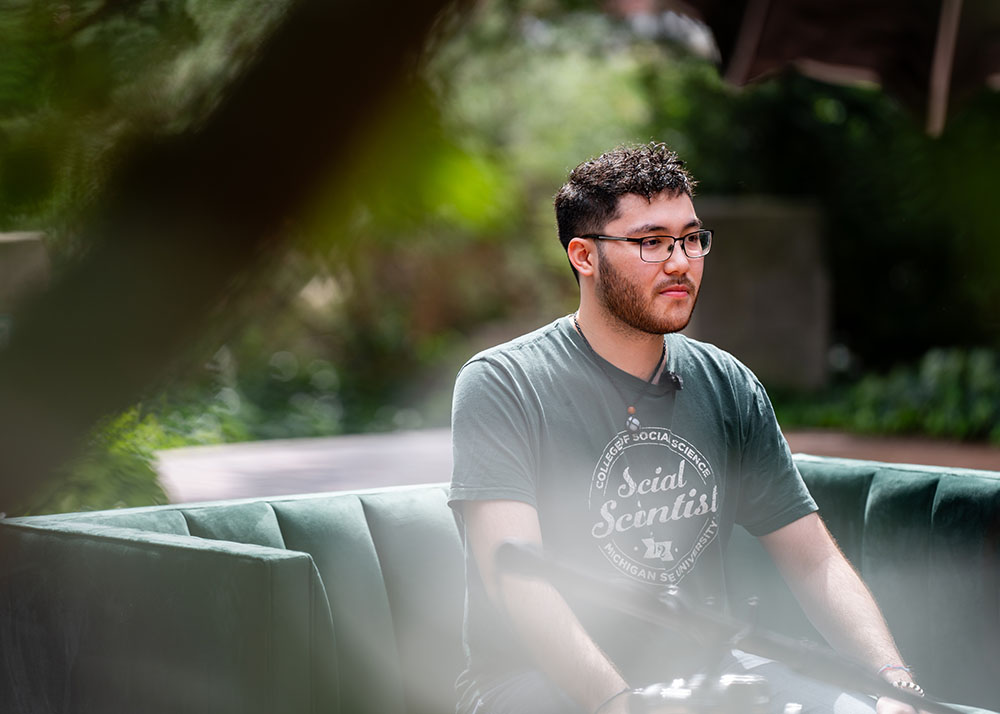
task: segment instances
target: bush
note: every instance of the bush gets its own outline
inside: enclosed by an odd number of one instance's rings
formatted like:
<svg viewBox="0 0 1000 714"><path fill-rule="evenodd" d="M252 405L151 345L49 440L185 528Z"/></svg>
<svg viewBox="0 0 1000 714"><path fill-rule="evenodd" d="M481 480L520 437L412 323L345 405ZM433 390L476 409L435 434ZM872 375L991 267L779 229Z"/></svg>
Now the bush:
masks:
<svg viewBox="0 0 1000 714"><path fill-rule="evenodd" d="M1000 444L1000 354L991 349L932 349L914 366L899 367L884 375L868 375L846 387L832 390L818 397L776 397L776 411L784 426L811 426L843 428L864 433L883 434L921 433L935 437L987 441Z"/></svg>
<svg viewBox="0 0 1000 714"><path fill-rule="evenodd" d="M105 420L92 433L79 456L62 468L62 472L54 485L36 494L32 501L18 508L12 515L27 515L162 504L167 502L166 494L158 483L158 476L154 466L154 450L161 441L160 427L152 415L142 416L139 407L134 407L121 414Z"/></svg>

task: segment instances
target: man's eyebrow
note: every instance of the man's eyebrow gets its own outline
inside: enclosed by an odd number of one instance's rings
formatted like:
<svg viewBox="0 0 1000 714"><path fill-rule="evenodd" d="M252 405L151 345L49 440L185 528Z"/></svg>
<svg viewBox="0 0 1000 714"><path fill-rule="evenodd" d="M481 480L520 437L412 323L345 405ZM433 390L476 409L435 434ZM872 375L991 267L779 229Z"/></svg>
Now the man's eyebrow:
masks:
<svg viewBox="0 0 1000 714"><path fill-rule="evenodd" d="M628 235L644 234L642 235L663 234L668 232L668 228L657 224L649 223L635 227L628 232ZM692 228L700 228L704 225L700 219L694 218L684 225L681 231L682 234Z"/></svg>

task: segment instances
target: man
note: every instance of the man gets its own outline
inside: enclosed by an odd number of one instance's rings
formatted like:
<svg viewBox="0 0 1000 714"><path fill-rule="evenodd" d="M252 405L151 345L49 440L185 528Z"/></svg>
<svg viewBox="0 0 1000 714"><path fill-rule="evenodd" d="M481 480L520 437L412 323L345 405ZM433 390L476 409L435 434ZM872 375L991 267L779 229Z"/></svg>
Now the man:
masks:
<svg viewBox="0 0 1000 714"><path fill-rule="evenodd" d="M616 149L577 167L555 197L559 236L580 286L579 311L534 332L477 355L463 367L456 382L453 411L454 472L450 496L466 545L467 578L466 641L468 668L459 681L461 714L614 714L628 711L629 688L669 680L706 664L697 643L557 588L544 580L521 577L496 567L496 551L509 538L544 547L546 554L605 579L627 581L658 595L722 609L726 594L721 555L735 523L758 535L817 627L835 648L866 663L899 686L915 688L871 595L831 539L795 467L763 388L746 367L721 350L675 334L689 323L714 235L699 222L692 201L694 183L674 153L656 144ZM732 673L760 672L770 681L774 710L780 713L788 700L805 705L805 711L871 712L873 700L807 682L780 665L737 651L712 664ZM879 714L913 711L885 697L877 703Z"/></svg>

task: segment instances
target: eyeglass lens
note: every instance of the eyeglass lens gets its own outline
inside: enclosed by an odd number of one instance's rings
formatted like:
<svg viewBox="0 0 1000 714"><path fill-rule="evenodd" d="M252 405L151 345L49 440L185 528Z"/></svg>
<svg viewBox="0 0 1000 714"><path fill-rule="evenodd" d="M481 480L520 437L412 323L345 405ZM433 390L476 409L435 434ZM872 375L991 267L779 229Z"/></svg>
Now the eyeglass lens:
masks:
<svg viewBox="0 0 1000 714"><path fill-rule="evenodd" d="M712 233L706 230L692 233L680 238L674 238L667 236L656 236L645 239L640 243L640 249L641 259L647 262L662 262L668 260L672 253L675 242L680 244L687 258L698 258L707 254L710 250Z"/></svg>

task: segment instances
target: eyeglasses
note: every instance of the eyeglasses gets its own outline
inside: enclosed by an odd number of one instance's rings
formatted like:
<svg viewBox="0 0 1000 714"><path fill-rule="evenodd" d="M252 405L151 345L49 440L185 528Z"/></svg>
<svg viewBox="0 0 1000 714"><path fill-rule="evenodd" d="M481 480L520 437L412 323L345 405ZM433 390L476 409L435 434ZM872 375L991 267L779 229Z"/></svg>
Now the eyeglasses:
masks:
<svg viewBox="0 0 1000 714"><path fill-rule="evenodd" d="M641 260L648 263L659 263L667 261L671 257L675 243L680 242L684 254L690 259L702 258L709 253L712 241L713 231L708 229L702 229L681 237L665 235L648 236L633 238L608 236L593 234L587 234L578 237L599 240L621 241L639 244Z"/></svg>

